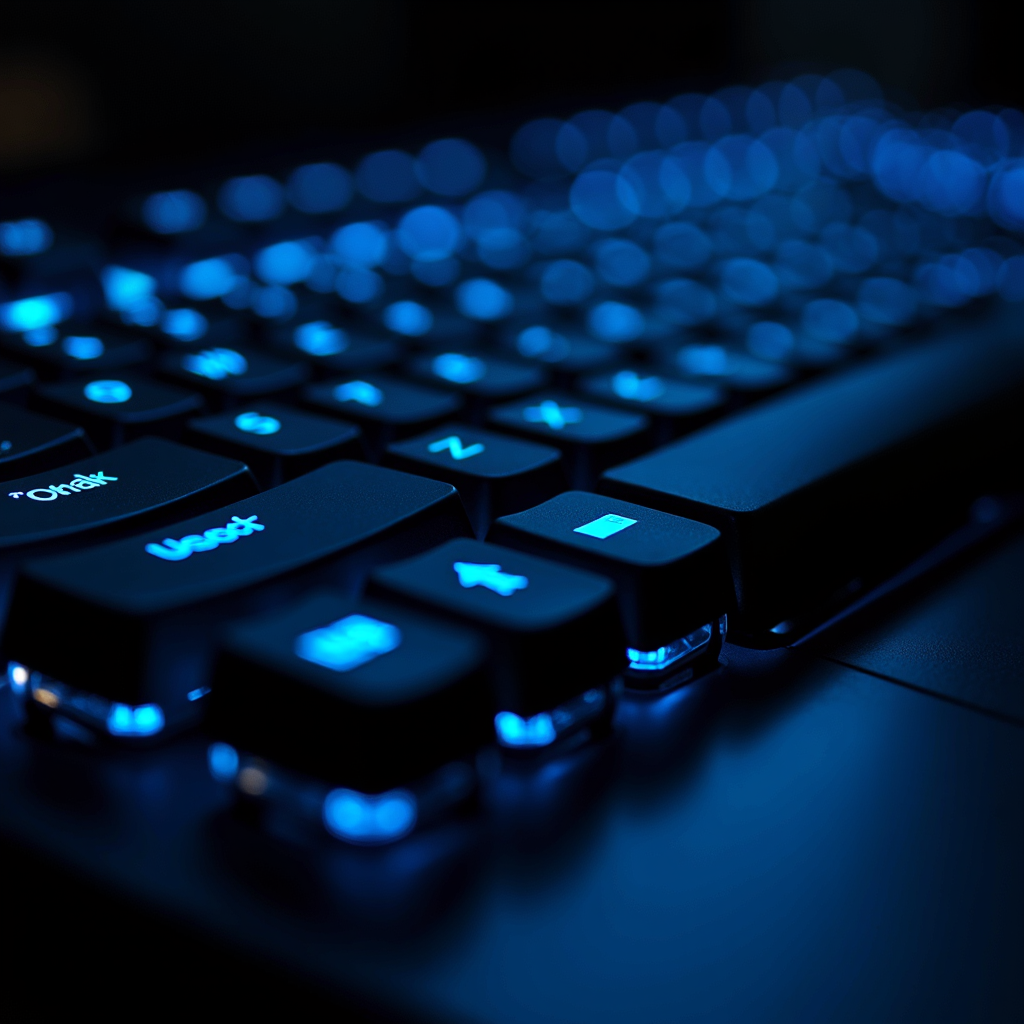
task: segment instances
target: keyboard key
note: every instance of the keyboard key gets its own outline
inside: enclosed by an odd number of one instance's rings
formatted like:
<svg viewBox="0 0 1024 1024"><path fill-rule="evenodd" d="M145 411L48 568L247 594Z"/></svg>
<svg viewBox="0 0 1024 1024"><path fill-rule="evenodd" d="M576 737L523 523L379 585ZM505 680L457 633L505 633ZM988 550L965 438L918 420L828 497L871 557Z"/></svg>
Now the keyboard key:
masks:
<svg viewBox="0 0 1024 1024"><path fill-rule="evenodd" d="M92 453L93 448L82 428L53 418L0 402L0 479L6 480L63 465Z"/></svg>
<svg viewBox="0 0 1024 1024"><path fill-rule="evenodd" d="M102 449L117 445L147 434L157 434L175 439L179 437L185 420L203 409L203 398L198 394L136 374L120 374L112 378L89 378L40 386L31 401L34 408L73 420L83 425L96 445Z"/></svg>
<svg viewBox="0 0 1024 1024"><path fill-rule="evenodd" d="M283 393L301 385L308 375L308 369L303 362L296 360L289 361L251 349L217 347L191 352L168 352L161 356L158 365L161 375L202 392L213 407L224 409L231 408L248 399Z"/></svg>
<svg viewBox="0 0 1024 1024"><path fill-rule="evenodd" d="M24 336L8 336L3 338L4 348L14 357L33 366L43 378L52 380L113 371L145 363L152 353L152 347L146 339L94 326L61 332L54 328L50 332L37 336L30 332Z"/></svg>
<svg viewBox="0 0 1024 1024"><path fill-rule="evenodd" d="M564 487L560 451L549 446L511 438L492 432L459 424L449 423L414 438L388 446L385 463L396 468L446 481L457 487L478 537L483 538L493 517L525 509L551 496Z"/></svg>
<svg viewBox="0 0 1024 1024"><path fill-rule="evenodd" d="M505 347L531 363L542 365L552 373L556 384L560 386L570 386L580 374L592 373L609 368L621 359L621 352L614 346L571 332L564 333L544 325L535 324L525 327L515 327L503 339Z"/></svg>
<svg viewBox="0 0 1024 1024"><path fill-rule="evenodd" d="M631 369L625 369L612 373L583 378L578 385L579 391L601 401L646 413L654 423L656 441L662 443L705 424L724 409L725 395L719 388L693 384Z"/></svg>
<svg viewBox="0 0 1024 1024"><path fill-rule="evenodd" d="M378 370L398 363L402 353L401 346L392 339L364 336L336 326L325 319L274 328L270 331L270 345L284 356L293 358L297 357L307 361L317 376L324 377L332 375Z"/></svg>
<svg viewBox="0 0 1024 1024"><path fill-rule="evenodd" d="M715 665L720 644L718 620L731 609L732 593L724 540L718 530L704 524L590 492L568 491L528 511L499 518L488 535L490 541L601 573L615 580L629 654L631 684L641 686L658 685L670 669L673 675L698 658L705 664ZM697 632L696 644L687 639Z"/></svg>
<svg viewBox="0 0 1024 1024"><path fill-rule="evenodd" d="M470 415L479 416L489 404L511 399L546 386L550 377L542 367L503 360L482 354L469 354L449 351L437 355L416 357L407 368L412 375L430 384L460 392L466 396Z"/></svg>
<svg viewBox="0 0 1024 1024"><path fill-rule="evenodd" d="M447 484L356 462L335 462L276 488L172 526L77 553L30 561L20 571L3 640L7 656L65 685L112 700L128 708L158 706L167 728L196 719L198 708L195 699L208 684L209 660L217 628L224 622L287 599L312 583L334 584L354 593L364 574L381 561L402 557L470 531L455 490ZM61 643L53 643L53 623L61 623ZM103 658L82 658L85 650L102 652Z"/></svg>
<svg viewBox="0 0 1024 1024"><path fill-rule="evenodd" d="M322 410L358 422L363 431L366 449L371 458L378 458L388 444L434 427L457 413L463 404L461 396L409 383L387 375L374 373L353 377L346 377L307 386L303 392L305 403L312 408Z"/></svg>
<svg viewBox="0 0 1024 1024"><path fill-rule="evenodd" d="M187 443L246 462L263 488L271 487L301 475L329 462L361 457L360 429L333 418L321 416L268 401L239 412L232 411L189 421L185 434Z"/></svg>
<svg viewBox="0 0 1024 1024"><path fill-rule="evenodd" d="M0 549L10 549L98 531L106 527L140 527L157 518L168 522L256 494L255 482L243 463L196 450L158 437L146 437L102 454L90 456L73 463L7 482L3 498L4 513L0 520Z"/></svg>
<svg viewBox="0 0 1024 1024"><path fill-rule="evenodd" d="M602 490L661 510L707 522L721 530L729 546L738 600L738 627L749 643L775 645L795 638L804 623L813 623L866 587L893 572L966 519L968 506L980 493L1017 486L1020 427L1011 409L1024 376L1024 354L1017 343L976 334L953 336L805 386L604 474Z"/></svg>
<svg viewBox="0 0 1024 1024"><path fill-rule="evenodd" d="M213 681L209 721L211 732L238 748L284 766L365 793L376 793L413 782L453 760L470 757L488 739L493 712L484 666L488 647L482 636L463 627L385 602L352 599L321 590L284 610L233 625L226 630Z"/></svg>
<svg viewBox="0 0 1024 1024"><path fill-rule="evenodd" d="M568 478L574 487L585 488L595 481L601 471L642 451L649 444L650 420L646 415L618 410L586 402L566 393L544 393L491 409L488 419L491 424L537 440L542 440L559 448L566 458Z"/></svg>
<svg viewBox="0 0 1024 1024"><path fill-rule="evenodd" d="M509 746L547 747L564 732L586 720L588 707L595 713L609 710L607 686L624 664L624 642L612 582L607 578L492 544L457 539L424 554L375 570L370 579L370 593L445 612L484 630L492 640L491 671L499 713L496 719L499 739ZM584 700L560 716L553 710L574 700Z"/></svg>
<svg viewBox="0 0 1024 1024"><path fill-rule="evenodd" d="M7 402L23 403L28 394L29 390L36 381L35 371L29 367L23 366L0 357L0 398Z"/></svg>

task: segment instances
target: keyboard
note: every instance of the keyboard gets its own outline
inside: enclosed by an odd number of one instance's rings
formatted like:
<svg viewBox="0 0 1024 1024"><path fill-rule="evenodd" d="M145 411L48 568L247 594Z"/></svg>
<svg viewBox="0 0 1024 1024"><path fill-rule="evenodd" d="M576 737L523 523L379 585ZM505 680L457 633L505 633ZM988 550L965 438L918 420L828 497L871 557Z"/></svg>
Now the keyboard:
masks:
<svg viewBox="0 0 1024 1024"><path fill-rule="evenodd" d="M7 985L31 1009L58 977L58 1005L79 1005L102 985L110 1005L344 1011L353 1019L516 1021L1021 1020L1019 967L1024 951L1024 716L1020 517L1024 487L1024 116L1013 110L906 112L855 71L532 119L506 136L400 138L371 152L336 147L95 184L93 201L73 210L43 187L0 222L0 528L4 682L0 694L0 818L19 968Z"/></svg>

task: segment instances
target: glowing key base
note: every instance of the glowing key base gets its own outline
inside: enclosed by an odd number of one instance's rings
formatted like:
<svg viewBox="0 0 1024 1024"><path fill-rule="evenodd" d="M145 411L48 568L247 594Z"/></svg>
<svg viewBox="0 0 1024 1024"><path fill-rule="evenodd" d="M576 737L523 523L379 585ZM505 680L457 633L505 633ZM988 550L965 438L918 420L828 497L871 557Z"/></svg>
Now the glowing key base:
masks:
<svg viewBox="0 0 1024 1024"><path fill-rule="evenodd" d="M241 804L258 810L268 822L285 818L302 827L311 839L324 833L347 844L361 846L381 846L399 841L423 826L437 823L466 805L476 791L476 773L468 763L452 762L431 774L408 785L373 794L346 787L332 787L321 779L289 770L258 757L240 752L228 743L215 742L208 748L207 761L210 774L217 782L232 786Z"/></svg>
<svg viewBox="0 0 1024 1024"><path fill-rule="evenodd" d="M505 709L497 713L494 720L496 738L499 746L509 751L532 752L549 749L558 745L563 738L576 734L586 727L596 724L610 708L611 700L606 688L594 688L549 711L545 711L526 718Z"/></svg>
<svg viewBox="0 0 1024 1024"><path fill-rule="evenodd" d="M717 656L726 632L727 624L726 616L722 616L718 621L704 625L671 643L650 651L627 648L628 665L625 676L628 687L644 689L662 689L665 681L671 679L674 684L688 681L693 677L697 662L717 665Z"/></svg>
<svg viewBox="0 0 1024 1024"><path fill-rule="evenodd" d="M6 675L13 692L23 700L29 718L44 722L57 737L90 744L101 742L134 742L151 740L196 724L201 716L201 700L209 691L203 686L188 693L188 705L170 719L164 707L156 703L128 704L75 688L16 662L8 662Z"/></svg>

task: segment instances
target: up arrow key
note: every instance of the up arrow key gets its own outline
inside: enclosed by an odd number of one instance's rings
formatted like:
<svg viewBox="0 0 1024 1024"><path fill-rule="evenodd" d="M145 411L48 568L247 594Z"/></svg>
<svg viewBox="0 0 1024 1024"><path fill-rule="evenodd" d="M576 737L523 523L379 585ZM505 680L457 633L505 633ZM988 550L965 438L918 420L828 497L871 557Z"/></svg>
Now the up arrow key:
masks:
<svg viewBox="0 0 1024 1024"><path fill-rule="evenodd" d="M509 597L515 592L526 588L529 582L527 577L503 572L500 564L482 564L457 561L452 565L462 587L468 589L478 586L482 586L504 597Z"/></svg>
<svg viewBox="0 0 1024 1024"><path fill-rule="evenodd" d="M456 435L451 435L428 444L428 450L432 453L439 453L447 449L454 460L460 461L482 453L485 449L485 444L477 442L464 448L461 438Z"/></svg>

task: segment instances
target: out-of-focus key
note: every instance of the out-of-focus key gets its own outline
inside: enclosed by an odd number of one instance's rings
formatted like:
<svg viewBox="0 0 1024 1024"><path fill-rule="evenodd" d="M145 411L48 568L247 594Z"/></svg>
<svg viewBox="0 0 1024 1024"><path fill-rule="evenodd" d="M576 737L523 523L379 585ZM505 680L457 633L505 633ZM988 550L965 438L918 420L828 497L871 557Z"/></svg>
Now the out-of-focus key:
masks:
<svg viewBox="0 0 1024 1024"><path fill-rule="evenodd" d="M602 491L715 525L727 539L737 596L739 634L761 646L787 642L868 587L896 570L967 519L968 506L980 495L1019 488L1024 353L1015 330L1000 334L950 337L802 387L604 474Z"/></svg>
<svg viewBox="0 0 1024 1024"><path fill-rule="evenodd" d="M141 364L149 358L153 348L146 339L103 328L98 330L91 327L75 330L59 331L55 328L37 335L31 332L24 335L3 337L4 348L14 357L33 366L44 379L61 379L89 374L106 373Z"/></svg>
<svg viewBox="0 0 1024 1024"><path fill-rule="evenodd" d="M81 427L4 403L0 403L0 479L5 480L66 464L91 453L93 448Z"/></svg>
<svg viewBox="0 0 1024 1024"><path fill-rule="evenodd" d="M36 380L35 371L29 367L20 365L0 357L0 398L7 402L14 402L23 403L29 390Z"/></svg>
<svg viewBox="0 0 1024 1024"><path fill-rule="evenodd" d="M508 748L538 748L551 746L559 737L594 723L610 710L609 684L623 665L625 645L612 582L604 577L499 546L470 540L455 540L424 554L375 570L369 584L373 593L448 613L485 631L492 640L491 671L498 709L494 724L499 742Z"/></svg>
<svg viewBox="0 0 1024 1024"><path fill-rule="evenodd" d="M248 348L212 347L189 352L167 352L160 359L158 364L161 374L169 379L202 392L214 408L231 408L248 399L284 393L302 384L308 375L306 364L296 359L289 361Z"/></svg>
<svg viewBox="0 0 1024 1024"><path fill-rule="evenodd" d="M436 426L457 413L463 404L461 396L420 386L383 374L367 374L356 377L346 377L308 386L303 393L306 406L358 422L363 431L365 444L370 458L377 458L388 444Z"/></svg>
<svg viewBox="0 0 1024 1024"><path fill-rule="evenodd" d="M245 461L264 488L278 485L332 461L357 458L361 455L360 428L337 420L267 401L241 411L232 411L189 421L185 436L187 443Z"/></svg>
<svg viewBox="0 0 1024 1024"><path fill-rule="evenodd" d="M568 478L573 486L583 488L592 485L601 471L642 451L649 443L650 420L646 415L614 409L584 401L567 393L543 393L490 409L488 419L490 424L558 447L566 458Z"/></svg>
<svg viewBox="0 0 1024 1024"><path fill-rule="evenodd" d="M120 444L147 434L157 434L175 439L179 437L185 420L203 409L203 400L200 395L169 384L160 383L138 374L119 374L115 377L88 378L40 386L32 400L33 407L82 424L98 447L105 448Z"/></svg>
<svg viewBox="0 0 1024 1024"><path fill-rule="evenodd" d="M599 572L615 580L627 644L628 681L639 688L656 688L716 664L721 642L720 620L732 607L732 590L724 541L718 531L708 525L597 494L570 490L526 511L498 519L487 536L494 542Z"/></svg>
<svg viewBox="0 0 1024 1024"><path fill-rule="evenodd" d="M329 583L354 592L366 572L379 562L402 557L470 531L454 488L443 483L356 462L335 462L261 494L160 530L75 553L31 561L18 574L3 644L6 656L64 686L93 694L128 708L156 706L167 727L194 719L208 680L209 658L216 629L224 622L288 598L314 583ZM81 657L84 651L100 652L101 656Z"/></svg>
<svg viewBox="0 0 1024 1024"><path fill-rule="evenodd" d="M424 824L439 793L430 776L454 762L464 762L454 772L470 782L457 795L472 793L472 771L466 763L490 736L493 708L485 670L487 643L481 635L456 624L386 602L370 600L356 601L322 590L289 607L227 628L214 676L209 719L210 732L242 754L260 756L262 770L273 777L278 767L324 783L322 805L315 809L330 832L342 839L367 842L393 841ZM369 813L383 798L395 803L392 819ZM253 796L252 779L235 777L242 794ZM347 820L339 813L342 800L347 804Z"/></svg>
<svg viewBox="0 0 1024 1024"><path fill-rule="evenodd" d="M522 510L548 498L564 487L560 452L554 448L459 424L448 423L413 439L389 445L385 458L386 463L400 469L447 481L457 487L478 537L483 538L493 517Z"/></svg>
<svg viewBox="0 0 1024 1024"><path fill-rule="evenodd" d="M401 355L401 345L389 338L364 336L337 326L327 320L316 320L293 325L273 328L270 333L270 344L285 357L298 357L307 361L319 377L349 373L378 370L396 363Z"/></svg>

